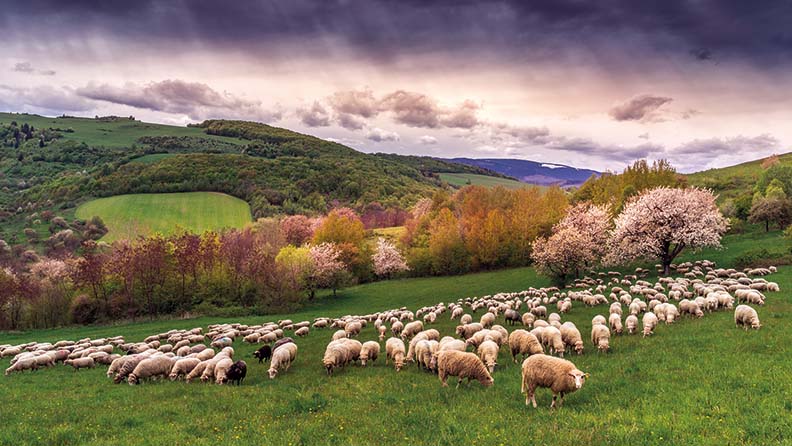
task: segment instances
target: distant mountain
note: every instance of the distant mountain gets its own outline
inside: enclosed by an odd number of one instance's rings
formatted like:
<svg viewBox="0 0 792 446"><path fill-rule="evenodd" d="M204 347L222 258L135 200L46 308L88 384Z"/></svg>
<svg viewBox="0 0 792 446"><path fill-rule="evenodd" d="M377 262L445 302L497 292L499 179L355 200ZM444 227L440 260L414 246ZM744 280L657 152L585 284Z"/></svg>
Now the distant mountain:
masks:
<svg viewBox="0 0 792 446"><path fill-rule="evenodd" d="M517 179L526 183L545 186L556 185L564 187L577 186L582 184L593 175L599 175L600 172L588 169L580 169L564 165L552 163L541 163L527 160L491 158L487 159L453 158L446 161L485 168Z"/></svg>

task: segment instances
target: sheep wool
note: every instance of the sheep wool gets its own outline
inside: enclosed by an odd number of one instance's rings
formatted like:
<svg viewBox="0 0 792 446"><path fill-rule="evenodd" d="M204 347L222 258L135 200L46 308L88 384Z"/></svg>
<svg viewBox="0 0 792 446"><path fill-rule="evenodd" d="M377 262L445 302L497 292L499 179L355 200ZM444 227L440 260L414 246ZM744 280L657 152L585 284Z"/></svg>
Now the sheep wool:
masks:
<svg viewBox="0 0 792 446"><path fill-rule="evenodd" d="M737 327L742 327L747 330L748 328L759 329L762 327L756 310L746 305L738 305L735 309L734 317L735 323Z"/></svg>
<svg viewBox="0 0 792 446"><path fill-rule="evenodd" d="M494 380L481 360L476 354L449 350L438 352L437 366L439 379L444 387L447 386L447 376L455 376L458 378L457 389L464 378L467 378L468 382L472 379L478 380L483 386L488 387L494 384Z"/></svg>
<svg viewBox="0 0 792 446"><path fill-rule="evenodd" d="M386 342L386 366L389 360L393 361L396 372L400 371L404 364L406 355L404 342L400 338L391 337Z"/></svg>
<svg viewBox="0 0 792 446"><path fill-rule="evenodd" d="M297 345L293 343L288 343L280 347L273 352L273 354L268 372L269 378L274 379L278 374L280 370L287 372L296 356L297 352Z"/></svg>
<svg viewBox="0 0 792 446"><path fill-rule="evenodd" d="M364 343L363 342L360 354L360 360L362 366L366 366L368 361L374 362L378 358L380 351L380 346L378 342L372 341L368 341Z"/></svg>
<svg viewBox="0 0 792 446"><path fill-rule="evenodd" d="M606 352L610 349L609 345L610 335L610 331L606 325L597 324L592 326L591 339L592 344L595 345L600 352Z"/></svg>
<svg viewBox="0 0 792 446"><path fill-rule="evenodd" d="M479 357L486 366L489 373L493 373L496 365L497 365L497 358L499 350L499 346L494 341L486 340L480 344L477 350L477 353Z"/></svg>
<svg viewBox="0 0 792 446"><path fill-rule="evenodd" d="M537 388L549 388L553 394L551 408L555 407L557 395L561 394L557 405L562 406L564 395L581 389L588 374L579 370L571 361L540 354L527 358L522 365L522 383L521 392L526 394L526 406L530 403L536 408L535 392Z"/></svg>

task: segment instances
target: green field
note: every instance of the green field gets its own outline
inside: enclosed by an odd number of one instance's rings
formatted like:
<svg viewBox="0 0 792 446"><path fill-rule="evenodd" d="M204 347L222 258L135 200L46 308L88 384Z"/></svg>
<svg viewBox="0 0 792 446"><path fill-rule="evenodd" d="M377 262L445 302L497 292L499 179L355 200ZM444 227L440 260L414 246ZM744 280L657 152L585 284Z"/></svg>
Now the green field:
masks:
<svg viewBox="0 0 792 446"><path fill-rule="evenodd" d="M478 185L488 187L502 186L507 188L516 189L524 187L531 187L531 185L514 180L509 179L475 174L455 173L439 173L440 178L451 186L459 187L463 187L467 185Z"/></svg>
<svg viewBox="0 0 792 446"><path fill-rule="evenodd" d="M244 144L240 139L205 134L203 129L199 128L182 126L173 126L135 121L125 119L105 122L99 122L93 118L61 117L54 118L27 114L0 113L0 123L6 124L12 121L25 122L37 128L58 128L64 130L61 134L64 139L85 142L88 146L105 147L128 147L135 143L140 138L146 136L187 136L218 140L227 143ZM67 128L74 132L66 132Z"/></svg>
<svg viewBox="0 0 792 446"><path fill-rule="evenodd" d="M768 294L768 305L757 308L763 325L759 332L735 329L731 311L715 312L699 320L684 318L672 326L659 325L653 337L621 336L612 338L610 354L596 354L587 341L585 355L568 357L592 376L581 391L568 395L562 409L549 411L550 394L547 389L536 394L540 409L527 408L520 392L520 371L503 347L491 389L476 384L442 388L436 376L410 365L397 374L380 358L372 368L350 366L327 378L320 360L333 330L312 330L309 336L298 340L299 352L291 370L274 380L266 378L266 368L249 357L256 347L235 341L236 357L248 360L248 378L242 387L162 382L145 383L139 386L114 385L104 375L104 367L76 372L64 367L0 378L0 391L4 396L0 444L169 444L329 444L348 445L371 444L582 444L605 445L618 444L711 445L788 444L792 435L792 370L789 366L792 300L792 267L784 267L767 279L779 282L782 292ZM229 319L208 318L150 322L112 326L77 327L0 335L0 344L35 340L41 342L122 334L133 341L173 328L188 328L222 322L259 323L288 317L296 321L315 317L367 313L401 306L416 307L474 296L548 285L530 267L455 277L407 279L373 283L342 290L335 299L326 294L297 314ZM752 235L745 243L739 235L726 238L726 250L705 252L698 256L728 262L747 248L783 244L778 233ZM586 339L594 314L608 314L606 305L588 309L577 303L564 319L574 321ZM445 313L433 327L450 336L455 324ZM359 337L363 341L376 338L372 324Z"/></svg>
<svg viewBox="0 0 792 446"><path fill-rule="evenodd" d="M177 155L176 154L168 153L157 153L155 154L150 154L146 155L136 158L132 159L130 162L149 164L155 163L163 159L172 157Z"/></svg>
<svg viewBox="0 0 792 446"><path fill-rule="evenodd" d="M197 233L207 230L243 226L251 221L250 207L245 201L221 193L205 192L188 192L189 193L142 194L122 195L92 200L78 207L75 214L78 218L88 219L94 216L100 216L110 230L102 239L109 242L121 239L129 239L156 232L167 234L183 228Z"/></svg>

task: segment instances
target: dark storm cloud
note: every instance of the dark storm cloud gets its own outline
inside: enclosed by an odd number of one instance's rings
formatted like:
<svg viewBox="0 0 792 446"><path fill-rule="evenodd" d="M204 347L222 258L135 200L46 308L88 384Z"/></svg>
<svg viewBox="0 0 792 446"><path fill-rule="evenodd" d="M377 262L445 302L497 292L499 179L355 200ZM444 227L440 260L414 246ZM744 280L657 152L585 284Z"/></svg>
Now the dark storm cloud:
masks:
<svg viewBox="0 0 792 446"><path fill-rule="evenodd" d="M512 57L553 57L584 42L592 53L615 52L628 56L627 49L639 44L648 57L657 54L692 54L695 60L710 60L715 53L722 59L746 60L767 67L792 60L792 2L784 0L767 0L758 5L746 0L675 0L646 2L627 0L580 1L576 0L498 1L381 1L371 0L313 1L309 0L222 2L208 0L136 1L105 0L101 2L46 0L32 0L24 2L9 2L0 13L0 28L13 40L34 44L60 39L100 37L144 44L173 45L160 47L169 50L189 44L232 50L279 51L283 44L313 42L316 52L337 44L344 45L371 59L391 60L405 54L451 52L472 55L497 55ZM28 17L36 17L38 26L32 28ZM474 48L489 50L471 53Z"/></svg>
<svg viewBox="0 0 792 446"><path fill-rule="evenodd" d="M650 121L657 117L655 113L661 106L672 101L672 98L659 96L647 95L641 95L631 99L624 103L614 107L609 110L609 114L615 121Z"/></svg>
<svg viewBox="0 0 792 446"><path fill-rule="evenodd" d="M175 79L153 82L143 85L128 83L121 87L112 85L92 83L75 91L79 96L89 99L156 111L171 113L183 114L195 120L211 118L238 118L270 121L280 119L279 113L264 110L259 102L246 100L227 93L217 92L206 84Z"/></svg>

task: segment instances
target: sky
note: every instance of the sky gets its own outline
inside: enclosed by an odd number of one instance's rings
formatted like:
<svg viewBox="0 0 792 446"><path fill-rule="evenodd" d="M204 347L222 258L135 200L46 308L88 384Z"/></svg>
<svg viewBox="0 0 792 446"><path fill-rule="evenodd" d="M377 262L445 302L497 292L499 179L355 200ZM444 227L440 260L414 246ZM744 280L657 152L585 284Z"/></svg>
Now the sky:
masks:
<svg viewBox="0 0 792 446"><path fill-rule="evenodd" d="M682 172L699 171L792 151L792 1L699 0L692 1L642 1L630 0L448 1L306 0L225 2L197 0L139 1L30 0L5 4L0 11L0 29L4 30L0 55L0 110L55 115L133 115L140 120L181 125L213 118L254 120L337 141L362 151L428 155L440 157L517 158L604 170L619 170L637 158L668 159Z"/></svg>

